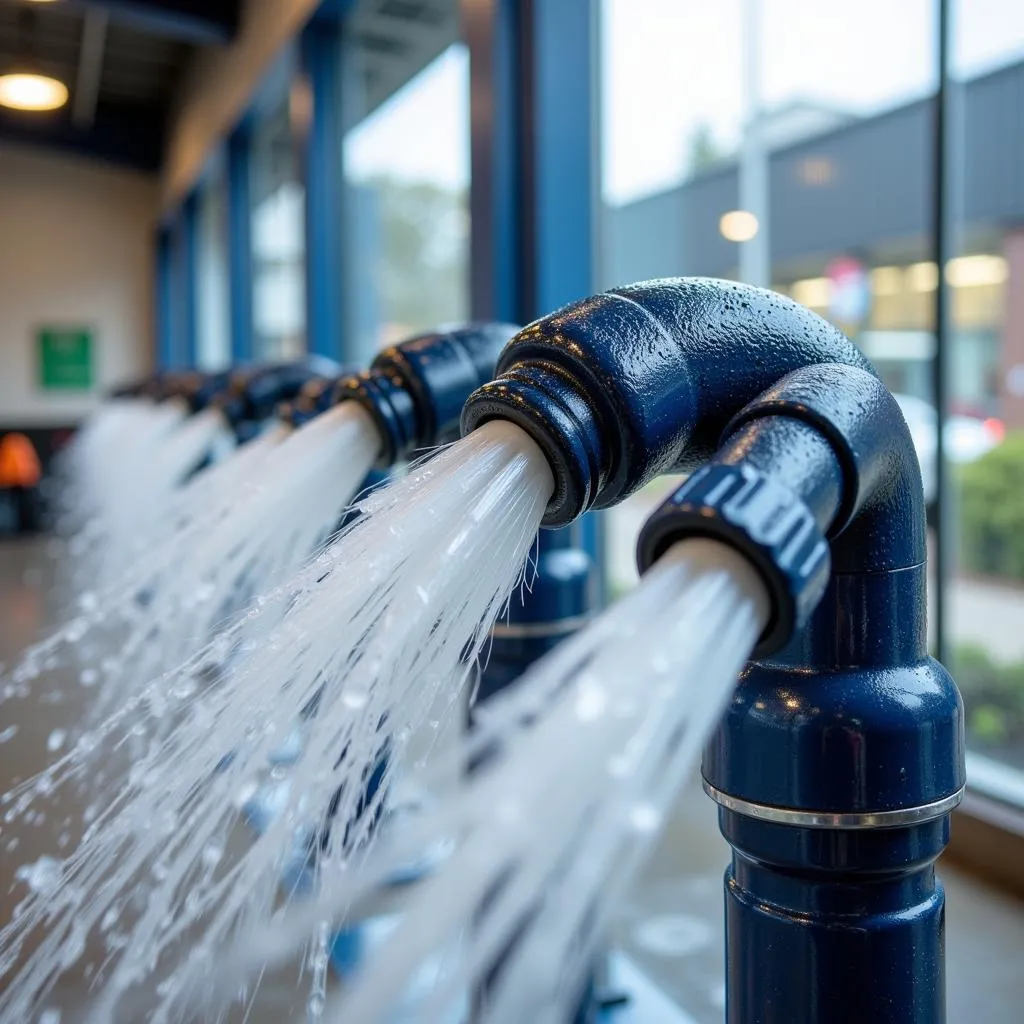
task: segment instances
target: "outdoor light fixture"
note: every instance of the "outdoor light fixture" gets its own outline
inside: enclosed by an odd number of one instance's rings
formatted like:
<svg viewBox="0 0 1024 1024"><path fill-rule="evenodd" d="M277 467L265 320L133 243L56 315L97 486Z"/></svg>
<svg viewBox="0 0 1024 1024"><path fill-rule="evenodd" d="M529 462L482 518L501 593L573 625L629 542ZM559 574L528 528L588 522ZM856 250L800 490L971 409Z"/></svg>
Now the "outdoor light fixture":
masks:
<svg viewBox="0 0 1024 1024"><path fill-rule="evenodd" d="M758 219L752 212L744 210L734 210L724 214L721 218L719 224L720 232L726 240L739 243L749 241L755 237L759 228Z"/></svg>
<svg viewBox="0 0 1024 1024"><path fill-rule="evenodd" d="M927 292L932 291L936 288L938 280L938 272L935 262L926 262L913 263L906 269L906 279L909 290L913 292Z"/></svg>
<svg viewBox="0 0 1024 1024"><path fill-rule="evenodd" d="M870 271L871 286L872 294L876 297L898 296L904 289L904 272L902 268L895 266L879 266Z"/></svg>
<svg viewBox="0 0 1024 1024"><path fill-rule="evenodd" d="M817 277L798 280L794 282L790 289L790 296L797 302L809 308L827 308L831 301L833 289L831 280L826 277Z"/></svg>
<svg viewBox="0 0 1024 1024"><path fill-rule="evenodd" d="M62 82L46 76L27 73L0 74L0 105L19 110L34 111L48 111L57 109L65 105L68 99L68 89Z"/></svg>
<svg viewBox="0 0 1024 1024"><path fill-rule="evenodd" d="M953 258L946 264L945 279L952 287L966 287L989 286L1001 284L1007 280L1009 272L1006 259L998 255L986 255L981 254Z"/></svg>

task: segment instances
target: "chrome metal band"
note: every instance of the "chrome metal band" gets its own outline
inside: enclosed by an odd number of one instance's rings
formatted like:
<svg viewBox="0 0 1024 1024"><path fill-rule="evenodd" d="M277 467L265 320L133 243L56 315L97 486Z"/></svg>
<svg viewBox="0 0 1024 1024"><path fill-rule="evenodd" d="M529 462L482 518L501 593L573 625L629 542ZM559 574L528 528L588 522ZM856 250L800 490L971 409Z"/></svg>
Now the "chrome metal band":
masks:
<svg viewBox="0 0 1024 1024"><path fill-rule="evenodd" d="M529 623L496 623L492 628L492 635L496 637L521 638L546 637L571 633L586 626L593 617L592 613L583 615L573 616L547 622Z"/></svg>
<svg viewBox="0 0 1024 1024"><path fill-rule="evenodd" d="M808 828L851 829L888 828L904 826L925 822L942 816L953 810L962 800L964 788L942 799L923 805L886 811L859 813L839 813L799 810L755 803L723 793L702 778L703 789L719 805L733 812L757 819L775 823Z"/></svg>

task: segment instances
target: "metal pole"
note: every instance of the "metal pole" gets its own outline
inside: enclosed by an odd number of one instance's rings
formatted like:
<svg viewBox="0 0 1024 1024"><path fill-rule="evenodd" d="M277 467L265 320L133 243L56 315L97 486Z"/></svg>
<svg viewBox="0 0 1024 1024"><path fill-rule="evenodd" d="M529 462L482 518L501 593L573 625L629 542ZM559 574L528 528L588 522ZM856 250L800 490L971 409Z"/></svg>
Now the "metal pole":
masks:
<svg viewBox="0 0 1024 1024"><path fill-rule="evenodd" d="M744 0L742 11L742 28L744 121L739 173L739 199L741 208L754 214L758 222L758 230L752 238L739 244L740 278L746 283L761 287L769 287L771 282L768 154L765 148L762 130L761 92L761 0Z"/></svg>
<svg viewBox="0 0 1024 1024"><path fill-rule="evenodd" d="M947 136L950 95L948 76L950 9L948 0L936 0L937 34L937 86L933 108L933 183L932 224L933 258L937 271L935 294L935 353L932 363L932 379L937 415L935 458L936 486L935 529L935 585L934 604L936 653L939 660L945 662L948 656L946 587L949 573L949 551L953 538L949 537L949 479L945 455L944 430L948 409L948 354L949 330L948 287L944 273L950 254L950 235L947 214L949 178L947 162Z"/></svg>

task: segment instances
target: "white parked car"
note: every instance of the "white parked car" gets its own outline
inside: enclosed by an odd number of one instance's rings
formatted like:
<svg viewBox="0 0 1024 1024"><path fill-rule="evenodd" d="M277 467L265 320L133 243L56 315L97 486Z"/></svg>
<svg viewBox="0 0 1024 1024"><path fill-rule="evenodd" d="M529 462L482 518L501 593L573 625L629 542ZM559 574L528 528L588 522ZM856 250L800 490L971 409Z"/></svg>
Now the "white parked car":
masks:
<svg viewBox="0 0 1024 1024"><path fill-rule="evenodd" d="M966 464L974 461L999 444L1003 440L1004 429L1001 421L957 414L947 417L943 438L947 461L956 464ZM936 499L936 409L928 402L916 397L902 394L894 394L910 429L921 468L925 501L930 505Z"/></svg>

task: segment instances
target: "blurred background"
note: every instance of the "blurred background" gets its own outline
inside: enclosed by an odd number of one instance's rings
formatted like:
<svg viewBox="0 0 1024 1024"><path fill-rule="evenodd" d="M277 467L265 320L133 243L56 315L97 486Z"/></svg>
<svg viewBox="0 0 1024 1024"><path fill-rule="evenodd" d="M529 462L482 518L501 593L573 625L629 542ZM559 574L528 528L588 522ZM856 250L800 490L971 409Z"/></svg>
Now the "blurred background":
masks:
<svg viewBox="0 0 1024 1024"><path fill-rule="evenodd" d="M0 532L13 536L46 528L46 467L79 421L111 386L157 367L216 367L316 352L354 363L419 330L472 316L525 320L598 289L658 276L699 275L732 278L779 290L840 326L873 361L905 410L922 464L931 529L931 639L965 693L972 789L959 816L951 852L1006 888L1024 894L1024 130L1024 5L1018 0L715 0L0 0ZM660 480L602 523L609 595L632 586L635 529L671 483ZM9 648L34 634L44 604L20 575L4 592Z"/></svg>

